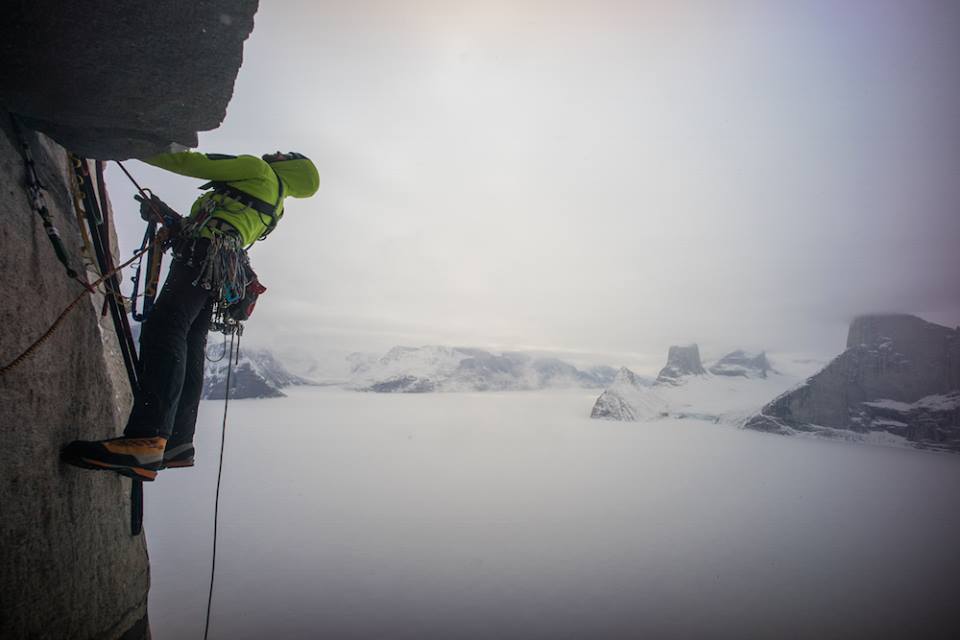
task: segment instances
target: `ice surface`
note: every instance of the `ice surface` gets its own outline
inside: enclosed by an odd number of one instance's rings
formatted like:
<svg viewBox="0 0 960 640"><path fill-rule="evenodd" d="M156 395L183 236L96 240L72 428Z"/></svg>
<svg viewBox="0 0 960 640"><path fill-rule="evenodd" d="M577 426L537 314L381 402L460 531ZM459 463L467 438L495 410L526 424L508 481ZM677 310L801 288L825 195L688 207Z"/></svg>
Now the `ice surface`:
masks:
<svg viewBox="0 0 960 640"><path fill-rule="evenodd" d="M594 391L403 395L360 394L336 389L293 388L288 398L232 402L225 456L217 582L212 619L211 638L464 639L928 637L956 625L959 526L960 456L788 438L677 419L632 423L589 420ZM152 564L150 619L156 640L200 637L209 568L220 402L202 402L197 469L165 471L145 489L146 529Z"/></svg>

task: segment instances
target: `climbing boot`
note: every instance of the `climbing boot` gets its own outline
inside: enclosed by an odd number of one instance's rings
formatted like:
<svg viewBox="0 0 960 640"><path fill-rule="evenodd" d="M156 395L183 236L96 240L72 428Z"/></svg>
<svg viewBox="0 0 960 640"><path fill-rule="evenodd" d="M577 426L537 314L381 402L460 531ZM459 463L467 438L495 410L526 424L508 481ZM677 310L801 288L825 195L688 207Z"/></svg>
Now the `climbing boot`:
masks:
<svg viewBox="0 0 960 640"><path fill-rule="evenodd" d="M75 441L66 446L61 453L61 458L64 462L82 468L98 470L109 470L137 480L153 481L162 465L166 439L162 437L143 437L137 438L122 437L99 441Z"/></svg>
<svg viewBox="0 0 960 640"><path fill-rule="evenodd" d="M194 462L195 450L192 442L181 443L179 444L168 442L164 451L161 469L172 468L181 468L194 466Z"/></svg>

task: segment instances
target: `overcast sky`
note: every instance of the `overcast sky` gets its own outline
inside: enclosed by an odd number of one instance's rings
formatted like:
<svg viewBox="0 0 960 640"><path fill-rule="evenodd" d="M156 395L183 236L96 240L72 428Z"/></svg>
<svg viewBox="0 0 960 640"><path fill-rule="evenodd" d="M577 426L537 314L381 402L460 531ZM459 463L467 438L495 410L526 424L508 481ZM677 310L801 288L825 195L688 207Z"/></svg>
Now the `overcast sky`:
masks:
<svg viewBox="0 0 960 640"><path fill-rule="evenodd" d="M944 323L960 324L960 3L915 1L777 2L319 2L262 2L223 127L201 136L201 151L244 154L297 149L316 160L322 188L311 201L287 200L287 213L277 231L251 255L268 289L245 336L253 342L300 341L308 350L380 350L395 344L443 344L585 352L616 364L663 358L668 344L697 341L707 353L738 347L835 353L843 348L846 324L854 314L876 311L910 311ZM134 161L127 166L177 209L187 210L200 181L170 176ZM129 191L111 169L111 187L121 218ZM124 222L120 232L129 246L141 231Z"/></svg>

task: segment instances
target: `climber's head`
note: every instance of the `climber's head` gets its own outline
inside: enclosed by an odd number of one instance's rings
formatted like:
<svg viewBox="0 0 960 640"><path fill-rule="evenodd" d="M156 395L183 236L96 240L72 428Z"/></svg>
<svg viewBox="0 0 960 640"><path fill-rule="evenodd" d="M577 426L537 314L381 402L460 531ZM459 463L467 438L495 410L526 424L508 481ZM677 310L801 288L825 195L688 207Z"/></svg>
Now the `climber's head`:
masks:
<svg viewBox="0 0 960 640"><path fill-rule="evenodd" d="M282 152L278 151L272 154L264 154L262 157L263 160L271 164L277 162L295 159L306 159L305 155L295 152Z"/></svg>
<svg viewBox="0 0 960 640"><path fill-rule="evenodd" d="M287 190L287 195L299 198L305 198L314 195L319 186L319 177L317 169L311 160L302 154L294 152L278 152L263 155L262 159L267 162L282 180Z"/></svg>

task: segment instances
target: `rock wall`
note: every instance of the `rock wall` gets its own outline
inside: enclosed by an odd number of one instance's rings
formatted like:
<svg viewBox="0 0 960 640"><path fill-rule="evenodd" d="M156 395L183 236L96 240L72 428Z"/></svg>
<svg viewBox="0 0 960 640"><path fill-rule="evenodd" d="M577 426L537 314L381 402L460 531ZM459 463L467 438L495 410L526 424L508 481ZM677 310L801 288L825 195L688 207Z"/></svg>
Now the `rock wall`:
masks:
<svg viewBox="0 0 960 640"><path fill-rule="evenodd" d="M28 126L55 138L27 131L50 210L76 268L81 268L82 241L71 198L65 146L75 153L100 159L142 157L175 143L196 144L196 131L215 128L223 119L241 61L243 43L252 29L257 0L199 0L179 3L35 0L6 2L0 28L0 199L0 270L4 287L0 313L0 365L6 365L48 328L82 287L65 276L24 188L24 163L11 128L10 111ZM110 319L100 317L101 298L87 296L31 358L0 378L0 617L0 638L148 639L147 604L149 569L145 535L130 536L130 481L112 474L87 472L60 464L59 449L72 440L118 436L132 399Z"/></svg>
<svg viewBox="0 0 960 640"><path fill-rule="evenodd" d="M144 535L131 537L129 513L130 481L111 474L84 473L59 463L59 449L72 439L113 437L120 432L132 398L110 319L100 317L101 296L86 298L32 357L0 379L0 502L3 506L0 533L0 638L115 638L132 629L146 629L149 568ZM4 303L0 308L0 359L6 365L52 323L59 313L83 288L65 275L23 187L24 165L8 120L0 119L0 183L4 223L0 228L0 273L4 274ZM81 265L82 244L68 189L66 151L43 136L27 132L46 190L45 199L75 265Z"/></svg>
<svg viewBox="0 0 960 640"><path fill-rule="evenodd" d="M746 428L790 435L799 432L813 432L836 437L846 437L845 432L856 434L885 434L923 447L960 450L960 330L940 326L910 315L884 315L856 318L849 329L847 349L801 387L779 397L764 407L761 413L747 421Z"/></svg>
<svg viewBox="0 0 960 640"><path fill-rule="evenodd" d="M682 376L693 375L705 375L706 373L702 365L698 345L693 344L686 346L670 346L668 353L668 362L658 375L657 382L661 384L680 384Z"/></svg>

